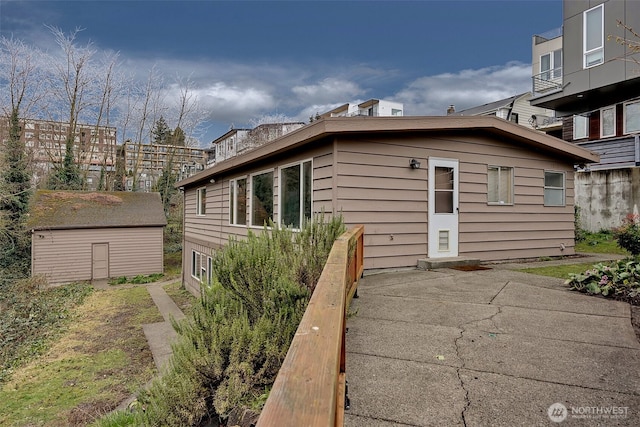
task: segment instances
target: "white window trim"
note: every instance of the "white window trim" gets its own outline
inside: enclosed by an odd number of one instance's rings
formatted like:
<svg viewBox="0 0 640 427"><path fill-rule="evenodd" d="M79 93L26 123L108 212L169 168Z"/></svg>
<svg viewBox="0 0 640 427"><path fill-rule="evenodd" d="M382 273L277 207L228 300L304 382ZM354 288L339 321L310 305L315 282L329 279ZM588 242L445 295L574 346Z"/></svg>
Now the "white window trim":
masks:
<svg viewBox="0 0 640 427"><path fill-rule="evenodd" d="M199 271L198 267L195 262L196 258L200 259L201 261L201 257L199 252L195 250L191 250L191 269L190 273L191 277L200 282L200 278L196 275Z"/></svg>
<svg viewBox="0 0 640 427"><path fill-rule="evenodd" d="M301 177L303 176L302 165L307 162L310 162L311 166L311 210L313 216L313 158L310 158L294 162L279 166L278 175L278 184L281 183L282 181L282 171L287 168L297 165L299 166L300 173ZM282 223L283 219L282 210L282 186L278 185L278 215L279 219L278 223L282 226L285 226ZM304 218L304 206L302 202L303 198L304 184L301 181L300 192L299 196L301 201L300 205L300 209L299 216L302 225ZM294 231L300 229L293 229Z"/></svg>
<svg viewBox="0 0 640 427"><path fill-rule="evenodd" d="M515 197L514 190L515 184L514 180L515 172L515 168L511 166L488 165L487 170L487 186L488 184L488 173L490 168L498 168L498 176L500 176L501 170L502 168L506 168L510 169L511 181L510 189L511 197L511 202L507 203L500 202L500 201L496 202L492 202L488 200L488 190L487 193L487 204L493 206L512 206L516 203L514 201ZM498 185L500 182L500 177L498 177ZM500 192L500 188L498 188L498 195Z"/></svg>
<svg viewBox="0 0 640 427"><path fill-rule="evenodd" d="M276 180L278 175L275 169L271 168L250 174L248 180L249 194L249 198L247 206L249 210L249 222L247 226L249 228L258 229L262 229L266 226L253 225L253 196L254 192L253 185L253 177L261 175L268 173L273 173L273 186L277 186ZM271 218L275 224L277 221L275 217L277 216L275 209L275 201L276 191L273 191L272 208L274 218ZM267 224L267 229L272 229Z"/></svg>
<svg viewBox="0 0 640 427"><path fill-rule="evenodd" d="M587 10L583 12L583 68L586 69L594 67L600 65L604 63L604 3ZM586 47L587 43L587 14L592 11L599 8L602 8L601 33L601 39L600 46L591 50L587 51ZM602 59L599 63L591 65L587 65L587 56L600 50L602 51Z"/></svg>
<svg viewBox="0 0 640 427"><path fill-rule="evenodd" d="M543 170L543 205L546 207L566 207L566 171L547 170ZM551 173L561 174L563 178L562 186L561 191L562 189L562 203L557 205L553 204L547 204L544 198L544 191L548 189L561 189L558 187L547 187L544 182L545 178L544 174Z"/></svg>
<svg viewBox="0 0 640 427"><path fill-rule="evenodd" d="M617 118L616 115L616 106L614 105L612 106L606 107L601 109L600 112L600 137L603 138L608 137L612 137L616 136L616 130L617 132L616 125ZM604 128L603 124L604 122L603 117L603 113L607 110L612 110L613 112L613 133L611 134L604 134Z"/></svg>
<svg viewBox="0 0 640 427"><path fill-rule="evenodd" d="M628 134L632 134L639 133L640 129L638 130L633 130L629 131L627 128L627 106L629 105L636 104L640 104L640 100L634 100L636 101L625 102L623 105L623 134L627 135Z"/></svg>
<svg viewBox="0 0 640 427"><path fill-rule="evenodd" d="M202 187L199 187L196 191L196 216L206 216L206 197L205 195L204 208L204 213L202 213L203 208L202 210L203 204L201 198L201 191L204 190L206 196L206 186Z"/></svg>
<svg viewBox="0 0 640 427"><path fill-rule="evenodd" d="M246 228L248 225L246 220L246 210L245 212L245 224L240 224L231 221L231 213L233 210L234 216L236 212L238 198L237 197L237 181L244 179L245 181L245 210L249 208L250 203L247 199L246 194L248 188L249 178L246 174L245 176L240 176L230 180L229 183L229 220L228 222L230 226ZM233 203L231 203L231 193L233 190Z"/></svg>
<svg viewBox="0 0 640 427"><path fill-rule="evenodd" d="M590 138L589 137L589 118L588 116L578 115L574 115L573 118L573 140L577 140ZM576 122L576 118L578 117L582 117L586 119L585 134L585 136L581 136L579 137L576 136L576 127L577 129Z"/></svg>

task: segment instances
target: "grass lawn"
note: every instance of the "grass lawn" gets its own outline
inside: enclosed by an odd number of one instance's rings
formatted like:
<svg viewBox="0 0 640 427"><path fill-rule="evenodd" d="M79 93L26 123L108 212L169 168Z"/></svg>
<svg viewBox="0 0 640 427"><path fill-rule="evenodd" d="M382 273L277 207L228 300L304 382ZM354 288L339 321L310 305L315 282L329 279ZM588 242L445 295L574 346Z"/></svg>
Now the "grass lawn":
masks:
<svg viewBox="0 0 640 427"><path fill-rule="evenodd" d="M576 252L591 253L626 255L630 255L627 251L619 247L611 232L600 232L598 233L586 233L585 239L577 243L575 247ZM592 268L593 263L579 263L575 264L528 268L517 270L522 272L564 279L568 279L570 274L584 273L587 270Z"/></svg>
<svg viewBox="0 0 640 427"><path fill-rule="evenodd" d="M519 271L527 273L559 278L564 279L568 279L570 273L582 273L591 268L592 268L593 264L591 263L579 263L581 264L557 265L555 266L539 267L521 269L517 270Z"/></svg>
<svg viewBox="0 0 640 427"><path fill-rule="evenodd" d="M192 294L188 291L182 287L180 281L166 285L163 288L165 291L167 293L183 312L187 317L192 313L193 309L193 305L197 302L197 298Z"/></svg>
<svg viewBox="0 0 640 427"><path fill-rule="evenodd" d="M50 348L43 356L15 370L10 380L0 386L0 426L75 426L86 425L110 410L149 381L155 374L155 367L141 324L163 321L161 316L147 291L144 287L92 292L76 310L74 320L67 330Z"/></svg>

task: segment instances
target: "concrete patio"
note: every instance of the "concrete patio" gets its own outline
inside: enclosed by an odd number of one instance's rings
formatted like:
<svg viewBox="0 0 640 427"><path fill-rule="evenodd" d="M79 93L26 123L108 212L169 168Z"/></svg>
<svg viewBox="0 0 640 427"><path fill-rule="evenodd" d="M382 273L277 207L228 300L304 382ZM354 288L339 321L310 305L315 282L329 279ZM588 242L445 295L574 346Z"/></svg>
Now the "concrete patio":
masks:
<svg viewBox="0 0 640 427"><path fill-rule="evenodd" d="M512 271L509 265L494 265L488 270L466 272L450 269L383 273L367 276L360 282L359 299L354 300L351 310L357 313L348 320L347 349L347 377L352 408L346 412L346 426L476 426L555 425L548 413L550 406L559 402L567 408L564 413L556 406L551 410L555 422L565 418L561 425L640 425L640 345L631 325L629 304L568 291L561 280Z"/></svg>

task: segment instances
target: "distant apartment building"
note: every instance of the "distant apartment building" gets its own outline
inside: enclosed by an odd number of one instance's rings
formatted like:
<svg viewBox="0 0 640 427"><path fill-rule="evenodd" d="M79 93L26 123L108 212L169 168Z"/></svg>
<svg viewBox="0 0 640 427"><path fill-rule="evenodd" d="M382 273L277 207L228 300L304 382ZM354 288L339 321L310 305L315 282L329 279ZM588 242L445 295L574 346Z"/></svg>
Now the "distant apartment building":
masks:
<svg viewBox="0 0 640 427"><path fill-rule="evenodd" d="M456 116L495 116L526 127L538 129L536 118L548 115L553 115L553 111L542 108L531 106L530 101L532 94L527 92L489 103L455 112L455 106L451 104L447 110L447 115Z"/></svg>
<svg viewBox="0 0 640 427"><path fill-rule="evenodd" d="M305 122L292 122L288 123L276 123L262 124L252 129L232 129L213 141L211 149L208 151L207 166L212 166L218 162L223 161L241 154L278 138L304 126Z"/></svg>
<svg viewBox="0 0 640 427"><path fill-rule="evenodd" d="M37 187L41 185L55 165L61 163L64 157L66 148L66 141L69 130L69 123L31 119L21 119L21 139L25 144L34 172L33 180ZM96 189L102 172L110 172L115 169L116 151L116 127L98 126L86 124L77 124L74 139L74 159L85 174L87 189ZM0 125L0 134L4 142L8 137L8 121L3 120Z"/></svg>
<svg viewBox="0 0 640 427"><path fill-rule="evenodd" d="M127 191L141 191L148 192L153 190L165 167L170 167L179 179L185 179L204 169L207 161L205 150L201 148L195 148L183 146L152 144L138 144L129 140L124 143L121 152L126 173L125 187Z"/></svg>
<svg viewBox="0 0 640 427"><path fill-rule="evenodd" d="M393 116L404 116L404 108L402 103L384 100L374 99L369 100L358 104L350 103L344 104L332 110L320 115L321 118L330 117L341 117L364 116L384 117Z"/></svg>
<svg viewBox="0 0 640 427"><path fill-rule="evenodd" d="M607 169L640 165L640 52L631 46L640 46L640 39L625 27L640 30L640 3L636 0L616 0L581 2L564 0L563 5L563 28L550 35L533 37L533 92L532 105L554 110L556 119L561 129L559 136L563 139L599 153L602 161L589 167L593 169Z"/></svg>

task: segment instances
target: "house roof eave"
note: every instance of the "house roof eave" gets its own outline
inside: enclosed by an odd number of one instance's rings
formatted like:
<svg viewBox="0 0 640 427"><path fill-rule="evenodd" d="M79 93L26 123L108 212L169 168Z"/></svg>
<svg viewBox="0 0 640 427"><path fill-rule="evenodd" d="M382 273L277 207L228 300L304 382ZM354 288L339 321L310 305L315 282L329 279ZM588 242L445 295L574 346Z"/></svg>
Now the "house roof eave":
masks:
<svg viewBox="0 0 640 427"><path fill-rule="evenodd" d="M527 145L548 151L570 159L576 163L599 162L599 155L590 151L544 133L491 116L417 116L379 117L359 116L357 117L328 117L313 122L242 155L224 161L193 176L175 183L175 187L190 187L223 173L282 153L331 135L379 132L429 132L470 131L476 130L513 138Z"/></svg>

